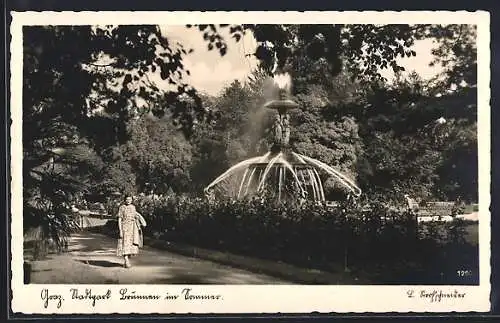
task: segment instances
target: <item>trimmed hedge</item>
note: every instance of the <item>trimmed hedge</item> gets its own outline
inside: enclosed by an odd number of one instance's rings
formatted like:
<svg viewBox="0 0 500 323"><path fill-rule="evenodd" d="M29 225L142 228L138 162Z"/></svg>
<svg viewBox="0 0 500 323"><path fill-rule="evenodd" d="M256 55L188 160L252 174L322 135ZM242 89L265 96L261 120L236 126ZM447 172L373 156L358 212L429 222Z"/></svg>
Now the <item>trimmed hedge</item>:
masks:
<svg viewBox="0 0 500 323"><path fill-rule="evenodd" d="M179 196L171 196L158 198L140 197L134 203L149 224L143 233L156 239L189 244L194 246L294 264L303 267L334 271L348 269L360 277L382 284L422 283L435 284L478 284L478 262L477 225L458 220L438 223L417 223L415 214L402 209L389 208L382 202L372 202L357 205L345 204L334 207L310 204L300 206L269 203L258 200L244 201L222 201L210 202L204 199ZM112 236L117 236L117 220L111 220L99 231ZM474 274L464 278L456 275L457 268L466 268Z"/></svg>
<svg viewBox="0 0 500 323"><path fill-rule="evenodd" d="M457 220L450 223L426 224L426 230L419 229L416 219L416 215L408 211L386 207L384 203L372 202L364 206L344 204L334 207L313 204L297 205L276 204L255 199L248 201L233 201L227 200L212 202L198 198L189 198L181 196L169 196L155 199L143 196L135 201L137 208L148 222L145 234L156 238L264 258L278 260L301 265L326 269L334 267L345 266L362 268L368 266L395 266L402 263L415 265L419 268L429 267L446 260L439 258L440 252L446 248L459 248L467 244L464 238L465 224Z"/></svg>

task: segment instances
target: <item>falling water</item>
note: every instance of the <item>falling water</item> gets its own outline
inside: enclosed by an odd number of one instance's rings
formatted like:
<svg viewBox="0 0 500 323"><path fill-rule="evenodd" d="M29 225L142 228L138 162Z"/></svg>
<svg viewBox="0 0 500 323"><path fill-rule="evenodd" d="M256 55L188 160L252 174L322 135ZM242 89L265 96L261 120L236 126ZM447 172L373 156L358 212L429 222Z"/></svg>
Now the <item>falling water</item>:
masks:
<svg viewBox="0 0 500 323"><path fill-rule="evenodd" d="M282 153L279 153L269 161L269 162L265 169L259 184L257 188L257 191L259 191L262 189L265 182L267 176L271 168L282 155Z"/></svg>
<svg viewBox="0 0 500 323"><path fill-rule="evenodd" d="M223 181L234 174L235 173L247 167L252 164L257 162L261 162L266 159L269 154L271 153L266 153L265 155L248 159L242 161L228 169L228 170L218 177L211 183L205 188L205 192L207 192L213 187L219 183Z"/></svg>
<svg viewBox="0 0 500 323"><path fill-rule="evenodd" d="M360 196L362 191L358 186L347 177L326 164L320 161L297 153L293 153L301 158L305 161L325 171L330 175L335 177L343 184L351 190L356 196Z"/></svg>
<svg viewBox="0 0 500 323"><path fill-rule="evenodd" d="M273 78L274 82L279 89L283 89L289 93L291 90L291 78L290 74L286 73L284 74L279 74L277 75Z"/></svg>

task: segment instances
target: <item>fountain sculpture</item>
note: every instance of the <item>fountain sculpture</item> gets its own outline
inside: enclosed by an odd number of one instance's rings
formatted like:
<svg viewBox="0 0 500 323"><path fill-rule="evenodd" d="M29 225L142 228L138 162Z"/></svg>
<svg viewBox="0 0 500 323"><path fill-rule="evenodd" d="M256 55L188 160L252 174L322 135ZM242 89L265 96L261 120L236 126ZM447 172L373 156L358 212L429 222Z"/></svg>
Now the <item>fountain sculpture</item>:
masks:
<svg viewBox="0 0 500 323"><path fill-rule="evenodd" d="M336 179L349 190L352 195L356 197L360 195L361 191L352 180L331 167L320 161L293 151L290 146L290 135L289 110L296 108L298 104L288 98L290 92L291 80L289 74L275 76L273 80L279 97L264 104L264 108L276 110L273 128L273 144L269 152L264 155L242 161L233 166L217 178L205 188L205 193L209 196L213 189L222 184L227 180L236 176L240 186L235 193L237 199L242 199L264 194L279 201L291 200L296 201L312 200L318 202L325 202L325 193L320 172Z"/></svg>

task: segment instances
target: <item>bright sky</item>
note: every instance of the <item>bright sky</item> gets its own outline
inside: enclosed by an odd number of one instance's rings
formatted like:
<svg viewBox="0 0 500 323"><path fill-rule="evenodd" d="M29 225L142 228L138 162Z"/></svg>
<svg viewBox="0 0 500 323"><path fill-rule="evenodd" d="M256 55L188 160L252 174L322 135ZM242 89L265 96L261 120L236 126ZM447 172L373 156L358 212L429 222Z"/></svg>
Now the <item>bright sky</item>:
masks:
<svg viewBox="0 0 500 323"><path fill-rule="evenodd" d="M207 44L203 39L203 34L196 28L187 28L184 26L170 26L161 26L161 32L171 40L175 40L181 43L187 48L191 48L195 51L184 58L186 68L190 69L191 75L188 82L198 90L213 95L217 94L227 85L236 79L244 82L252 69L257 66L257 61L253 56L245 58L245 54L253 53L256 46L256 42L250 32L238 43L229 37L229 33L221 33L228 44L228 50L225 56L221 57L216 50L208 51ZM414 50L418 54L414 57L409 57L401 58L399 62L401 66L405 67L407 74L415 70L423 79L429 79L436 75L440 70L436 67L430 67L428 66L432 59L431 50L433 46L432 40L429 39L415 42ZM389 79L393 78L394 74L391 69L382 70L382 75Z"/></svg>

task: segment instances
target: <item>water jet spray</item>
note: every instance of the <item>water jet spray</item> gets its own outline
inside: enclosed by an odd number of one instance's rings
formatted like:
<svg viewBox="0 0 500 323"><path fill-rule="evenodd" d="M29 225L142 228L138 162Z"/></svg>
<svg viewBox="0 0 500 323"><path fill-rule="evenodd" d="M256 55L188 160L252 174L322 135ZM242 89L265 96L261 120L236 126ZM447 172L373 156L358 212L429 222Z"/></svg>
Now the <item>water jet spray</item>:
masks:
<svg viewBox="0 0 500 323"><path fill-rule="evenodd" d="M357 197L361 195L361 189L349 178L326 164L316 159L293 152L290 146L290 120L289 111L298 107L297 103L290 99L292 81L289 73L275 75L272 82L275 87L275 97L266 102L262 107L277 111L273 125L273 143L269 152L264 155L245 160L233 166L217 178L205 188L205 194L210 194L217 186L222 185L227 178L240 175L241 179L236 198L243 199L259 195L265 192L271 193L273 198L279 201L291 200L300 201L307 199L322 203L326 202L322 179L319 174L319 170L336 179L351 192L353 196Z"/></svg>

